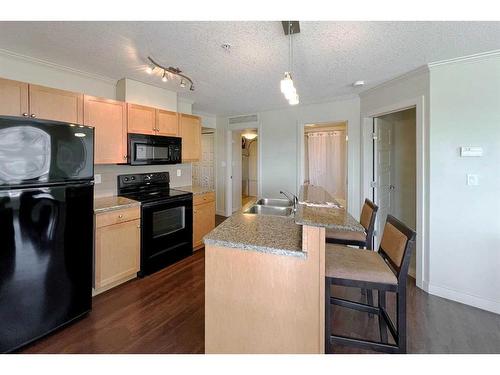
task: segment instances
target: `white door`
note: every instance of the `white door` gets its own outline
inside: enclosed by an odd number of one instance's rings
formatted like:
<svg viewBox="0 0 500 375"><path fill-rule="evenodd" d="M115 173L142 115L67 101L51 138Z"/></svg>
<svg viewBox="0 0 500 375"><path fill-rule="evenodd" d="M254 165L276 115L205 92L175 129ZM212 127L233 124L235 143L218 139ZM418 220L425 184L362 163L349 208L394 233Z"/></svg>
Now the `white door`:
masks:
<svg viewBox="0 0 500 375"><path fill-rule="evenodd" d="M392 149L392 122L379 118L375 118L375 130L376 138L374 144L374 155L375 159L374 164L374 175L375 186L374 191L375 203L379 208L375 228L376 232L375 241L375 249L378 249L387 215L391 213L391 187L392 175L391 171Z"/></svg>
<svg viewBox="0 0 500 375"><path fill-rule="evenodd" d="M232 211L233 213L241 209L242 205L242 152L241 131L233 131L232 134Z"/></svg>

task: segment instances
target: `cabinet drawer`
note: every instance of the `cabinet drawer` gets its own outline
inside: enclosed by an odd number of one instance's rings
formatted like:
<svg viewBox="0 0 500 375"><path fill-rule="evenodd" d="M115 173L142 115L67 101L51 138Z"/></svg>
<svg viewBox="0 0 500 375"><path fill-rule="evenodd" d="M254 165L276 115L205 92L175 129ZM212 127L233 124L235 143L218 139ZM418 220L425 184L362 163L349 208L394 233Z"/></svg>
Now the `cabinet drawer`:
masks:
<svg viewBox="0 0 500 375"><path fill-rule="evenodd" d="M193 198L193 205L196 205L211 202L215 200L215 192L208 192L210 193L198 194L194 195Z"/></svg>
<svg viewBox="0 0 500 375"><path fill-rule="evenodd" d="M96 214L96 226L97 228L110 225L129 221L137 219L140 219L140 207L135 207L131 208L123 209L104 213Z"/></svg>

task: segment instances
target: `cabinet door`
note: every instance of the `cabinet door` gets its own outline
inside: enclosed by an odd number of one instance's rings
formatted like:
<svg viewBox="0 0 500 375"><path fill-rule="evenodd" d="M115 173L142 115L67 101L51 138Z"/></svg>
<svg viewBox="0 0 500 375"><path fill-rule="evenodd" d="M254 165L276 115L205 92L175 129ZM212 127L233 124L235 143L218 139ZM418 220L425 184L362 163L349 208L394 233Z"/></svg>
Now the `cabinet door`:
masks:
<svg viewBox="0 0 500 375"><path fill-rule="evenodd" d="M140 268L140 219L101 227L96 229L95 258L95 289L97 290L114 285L127 278L134 277Z"/></svg>
<svg viewBox="0 0 500 375"><path fill-rule="evenodd" d="M156 119L156 109L150 107L134 104L127 103L128 119L128 133L132 133L147 134L154 135L155 133Z"/></svg>
<svg viewBox="0 0 500 375"><path fill-rule="evenodd" d="M35 85L29 85L29 94L30 116L42 119L46 119L79 124L83 124L83 94L56 89Z"/></svg>
<svg viewBox="0 0 500 375"><path fill-rule="evenodd" d="M201 122L199 117L191 115L184 114L180 114L180 132L182 139L182 161L199 161L201 157Z"/></svg>
<svg viewBox="0 0 500 375"><path fill-rule="evenodd" d="M213 229L215 228L215 202L211 202L194 206L193 225L193 247L195 248L199 247L203 245L203 237Z"/></svg>
<svg viewBox="0 0 500 375"><path fill-rule="evenodd" d="M179 123L178 116L177 112L173 112L164 110L156 109L156 131L158 135L167 136L179 136Z"/></svg>
<svg viewBox="0 0 500 375"><path fill-rule="evenodd" d="M84 123L89 126L93 126L95 130L95 149L94 164L111 164L124 163L127 158L127 119L126 103L112 100L94 97L85 95L84 100Z"/></svg>
<svg viewBox="0 0 500 375"><path fill-rule="evenodd" d="M11 116L28 116L28 84L26 83L4 79L0 79L0 115Z"/></svg>

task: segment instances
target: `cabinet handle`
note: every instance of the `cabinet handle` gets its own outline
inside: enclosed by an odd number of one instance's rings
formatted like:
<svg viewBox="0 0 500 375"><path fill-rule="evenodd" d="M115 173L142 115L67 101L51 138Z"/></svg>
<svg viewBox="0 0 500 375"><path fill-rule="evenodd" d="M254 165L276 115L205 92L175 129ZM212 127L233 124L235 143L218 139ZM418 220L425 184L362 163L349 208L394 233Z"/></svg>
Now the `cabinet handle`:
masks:
<svg viewBox="0 0 500 375"><path fill-rule="evenodd" d="M118 215L119 218L123 218L123 215L121 214Z"/></svg>
<svg viewBox="0 0 500 375"><path fill-rule="evenodd" d="M139 225L137 225L137 228L141 228L141 226Z"/></svg>
<svg viewBox="0 0 500 375"><path fill-rule="evenodd" d="M24 117L28 117L29 116L28 113L22 113L23 118Z"/></svg>
<svg viewBox="0 0 500 375"><path fill-rule="evenodd" d="M127 159L127 155L124 155L123 158L125 161Z"/></svg>
<svg viewBox="0 0 500 375"><path fill-rule="evenodd" d="M31 118L35 118L37 116L35 114L31 114L30 116Z"/></svg>

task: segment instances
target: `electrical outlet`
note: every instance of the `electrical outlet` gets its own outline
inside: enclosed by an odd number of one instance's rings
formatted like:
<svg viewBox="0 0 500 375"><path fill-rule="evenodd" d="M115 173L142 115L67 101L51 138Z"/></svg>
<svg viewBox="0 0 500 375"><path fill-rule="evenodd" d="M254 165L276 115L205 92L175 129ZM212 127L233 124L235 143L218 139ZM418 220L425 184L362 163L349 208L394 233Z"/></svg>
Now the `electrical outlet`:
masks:
<svg viewBox="0 0 500 375"><path fill-rule="evenodd" d="M177 169L177 177L181 177L182 173L181 169Z"/></svg>
<svg viewBox="0 0 500 375"><path fill-rule="evenodd" d="M477 174L467 174L467 185L470 186L478 186L479 184L479 178Z"/></svg>
<svg viewBox="0 0 500 375"><path fill-rule="evenodd" d="M101 174L95 174L94 176L94 180L95 184L100 184L102 182L101 179Z"/></svg>

